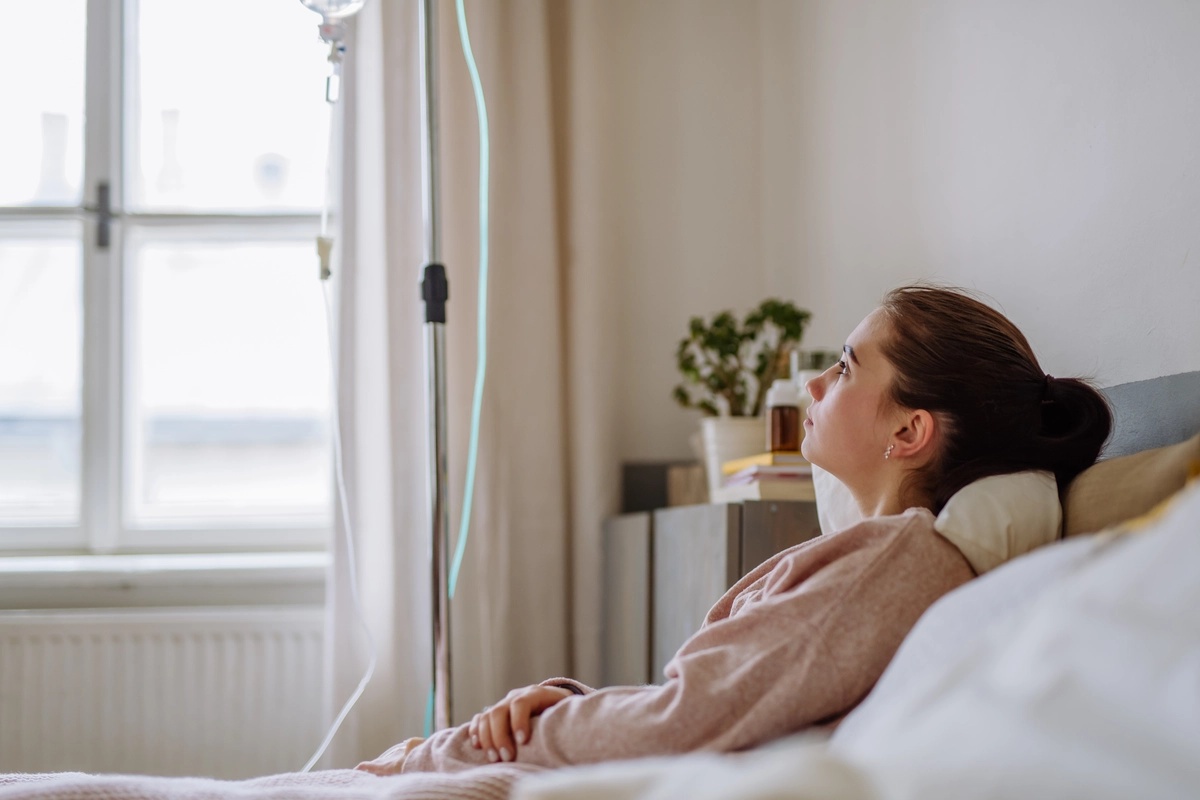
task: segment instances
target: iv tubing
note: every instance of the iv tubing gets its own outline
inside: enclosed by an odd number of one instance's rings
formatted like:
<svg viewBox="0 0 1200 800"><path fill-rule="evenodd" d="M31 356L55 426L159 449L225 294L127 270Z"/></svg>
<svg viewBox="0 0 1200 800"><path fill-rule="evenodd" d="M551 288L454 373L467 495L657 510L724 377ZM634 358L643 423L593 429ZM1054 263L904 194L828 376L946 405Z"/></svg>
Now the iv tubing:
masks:
<svg viewBox="0 0 1200 800"><path fill-rule="evenodd" d="M376 644L368 626L359 593L355 550L343 475L342 453L338 405L335 398L333 413L333 437L336 481L340 500L347 552L348 575L353 604L366 640L369 654L368 665L356 688L341 710L318 749L300 772L309 772L326 750L349 712L363 693L372 676L376 666ZM335 339L333 326L333 314L328 291L322 287L332 352Z"/></svg>
<svg viewBox="0 0 1200 800"><path fill-rule="evenodd" d="M332 401L332 424L335 475L346 545L349 583L353 605L368 647L368 665L356 688L343 706L319 747L300 772L309 772L323 755L350 711L363 694L374 672L377 661L377 649L366 618L359 594L355 547L344 481L339 404L335 386ZM338 146L335 107L337 99L329 96L327 86L327 144L324 199L321 214L319 235L317 239L321 270L322 290L331 363L335 368L338 362L336 348L337 339L330 290L327 281L333 241L328 231L329 211L332 201L331 194L334 184L335 168ZM340 56L340 50L331 52L331 62L335 54Z"/></svg>
<svg viewBox="0 0 1200 800"><path fill-rule="evenodd" d="M487 362L487 310L489 247L489 209L488 196L490 145L487 111L481 82L470 42L463 0L456 0L457 17L462 47L474 91L479 128L479 266L477 338L477 366L473 400L466 480L459 534L449 578L449 596L453 597L468 538L477 460L480 417Z"/></svg>

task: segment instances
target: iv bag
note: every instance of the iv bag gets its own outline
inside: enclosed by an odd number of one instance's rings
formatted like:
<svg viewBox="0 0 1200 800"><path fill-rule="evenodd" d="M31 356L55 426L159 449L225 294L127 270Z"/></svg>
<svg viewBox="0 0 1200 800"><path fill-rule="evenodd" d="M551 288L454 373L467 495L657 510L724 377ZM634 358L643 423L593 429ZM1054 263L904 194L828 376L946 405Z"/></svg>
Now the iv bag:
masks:
<svg viewBox="0 0 1200 800"><path fill-rule="evenodd" d="M365 5L365 0L301 0L302 4L307 8L320 14L325 21L337 21L346 19L357 13Z"/></svg>
<svg viewBox="0 0 1200 800"><path fill-rule="evenodd" d="M331 55L332 62L340 59L338 47L346 34L346 20L358 12L365 5L365 0L301 0L302 4L307 8L321 15L321 22L318 28L322 40L333 45L335 49Z"/></svg>

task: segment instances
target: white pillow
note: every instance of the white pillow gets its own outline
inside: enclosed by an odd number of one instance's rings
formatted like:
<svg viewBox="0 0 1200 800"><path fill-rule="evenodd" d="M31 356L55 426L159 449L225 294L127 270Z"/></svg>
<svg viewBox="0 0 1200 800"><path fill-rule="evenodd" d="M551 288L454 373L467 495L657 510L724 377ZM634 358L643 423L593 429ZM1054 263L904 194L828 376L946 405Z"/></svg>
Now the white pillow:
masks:
<svg viewBox="0 0 1200 800"><path fill-rule="evenodd" d="M968 485L952 496L935 521L935 529L959 548L977 574L982 574L1012 558L1059 539L1061 534L1062 512L1056 481L1052 473L1044 471L1027 471L983 478ZM814 465L813 476L819 522L823 533L844 529L861 520L861 514L848 489L836 477Z"/></svg>

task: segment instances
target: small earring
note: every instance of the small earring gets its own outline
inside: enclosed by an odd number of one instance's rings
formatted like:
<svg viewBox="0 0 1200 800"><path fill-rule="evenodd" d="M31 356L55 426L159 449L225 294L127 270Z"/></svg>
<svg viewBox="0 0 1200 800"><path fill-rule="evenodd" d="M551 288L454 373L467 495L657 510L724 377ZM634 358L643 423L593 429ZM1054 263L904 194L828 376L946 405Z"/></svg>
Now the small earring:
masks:
<svg viewBox="0 0 1200 800"><path fill-rule="evenodd" d="M884 459L890 459L890 455L893 449L894 449L894 445L890 445L886 448Z"/></svg>

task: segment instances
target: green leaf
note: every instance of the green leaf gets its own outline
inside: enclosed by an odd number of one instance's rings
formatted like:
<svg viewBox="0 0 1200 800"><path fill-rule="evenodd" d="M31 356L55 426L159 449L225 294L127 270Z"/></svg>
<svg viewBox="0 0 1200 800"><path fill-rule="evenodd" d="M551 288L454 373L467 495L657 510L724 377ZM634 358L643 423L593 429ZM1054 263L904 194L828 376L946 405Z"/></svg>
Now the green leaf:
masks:
<svg viewBox="0 0 1200 800"><path fill-rule="evenodd" d="M688 324L689 335L678 343L676 354L678 368L685 381L673 391L673 396L681 405L698 408L709 414L718 414L718 400L724 401L732 415L745 415L761 407L764 396L772 377L787 373L790 353L797 348L812 314L789 301L769 297L753 309L741 321L729 310L719 311L707 322L700 316L690 317Z"/></svg>

